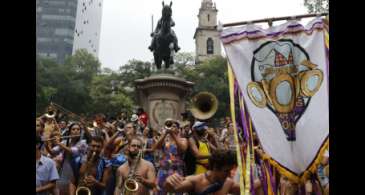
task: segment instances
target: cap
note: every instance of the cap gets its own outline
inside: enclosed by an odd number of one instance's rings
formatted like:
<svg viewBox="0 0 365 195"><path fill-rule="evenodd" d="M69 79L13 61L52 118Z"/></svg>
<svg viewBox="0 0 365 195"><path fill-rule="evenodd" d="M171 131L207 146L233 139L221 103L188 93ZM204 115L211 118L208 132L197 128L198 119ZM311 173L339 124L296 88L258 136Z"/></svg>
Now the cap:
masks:
<svg viewBox="0 0 365 195"><path fill-rule="evenodd" d="M134 122L138 120L138 116L139 115L133 114L131 118L131 121Z"/></svg>
<svg viewBox="0 0 365 195"><path fill-rule="evenodd" d="M205 129L208 128L207 124L205 122L197 121L196 121L192 127L192 129L199 130Z"/></svg>

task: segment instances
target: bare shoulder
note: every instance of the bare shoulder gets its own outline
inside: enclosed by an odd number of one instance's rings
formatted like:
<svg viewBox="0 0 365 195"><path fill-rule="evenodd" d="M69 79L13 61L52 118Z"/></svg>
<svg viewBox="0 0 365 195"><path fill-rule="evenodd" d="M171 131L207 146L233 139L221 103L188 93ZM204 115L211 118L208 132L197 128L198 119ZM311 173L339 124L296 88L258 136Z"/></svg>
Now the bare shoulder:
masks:
<svg viewBox="0 0 365 195"><path fill-rule="evenodd" d="M120 166L118 167L117 172L123 172L127 169L128 163L126 163L128 162L124 163Z"/></svg>
<svg viewBox="0 0 365 195"><path fill-rule="evenodd" d="M235 183L233 179L228 177L229 178L226 178L224 185L233 185Z"/></svg>
<svg viewBox="0 0 365 195"><path fill-rule="evenodd" d="M144 165L148 167L149 168L154 168L153 164L149 161L142 159L141 159Z"/></svg>
<svg viewBox="0 0 365 195"><path fill-rule="evenodd" d="M228 190L232 188L232 187L235 183L233 179L229 178L227 178L224 183L223 187L226 189L228 189Z"/></svg>
<svg viewBox="0 0 365 195"><path fill-rule="evenodd" d="M225 181L225 183L233 184L234 182L234 180L232 178L228 177L227 177Z"/></svg>

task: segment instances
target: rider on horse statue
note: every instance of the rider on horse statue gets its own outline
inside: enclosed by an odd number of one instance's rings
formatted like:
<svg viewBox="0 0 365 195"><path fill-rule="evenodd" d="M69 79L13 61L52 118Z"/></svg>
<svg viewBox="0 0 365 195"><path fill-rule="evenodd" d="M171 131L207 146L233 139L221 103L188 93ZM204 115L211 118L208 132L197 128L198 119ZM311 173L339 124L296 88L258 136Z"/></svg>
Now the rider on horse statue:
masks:
<svg viewBox="0 0 365 195"><path fill-rule="evenodd" d="M153 37L151 44L148 48L149 49L152 51L154 51L156 47L156 35L161 32L160 31L162 27L162 22L164 19L165 14L163 12L162 15L158 22L154 32L151 33L151 37ZM178 41L175 33L171 28L171 33L173 37L174 48L175 52L177 52L181 49L180 48L178 45ZM170 25L171 27L175 26L175 23L172 18L171 18L170 19ZM170 2L170 7L172 6L172 2ZM171 16L172 12L172 10L169 16L170 18ZM163 1L162 4L164 6L165 6Z"/></svg>

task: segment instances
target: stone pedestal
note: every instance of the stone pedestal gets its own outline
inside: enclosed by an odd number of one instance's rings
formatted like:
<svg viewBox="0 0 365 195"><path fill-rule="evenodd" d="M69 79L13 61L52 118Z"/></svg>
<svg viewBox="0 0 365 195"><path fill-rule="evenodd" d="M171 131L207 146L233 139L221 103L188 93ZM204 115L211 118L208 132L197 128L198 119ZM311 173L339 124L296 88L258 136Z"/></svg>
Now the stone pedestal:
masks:
<svg viewBox="0 0 365 195"><path fill-rule="evenodd" d="M139 79L135 81L138 100L139 105L143 107L148 114L149 118L149 123L153 129L160 130L163 126L164 122L166 118L172 118L177 120L181 120L181 113L185 111L185 98L192 92L192 88L194 83L185 80L181 78L176 77L170 74L157 74L143 79Z"/></svg>

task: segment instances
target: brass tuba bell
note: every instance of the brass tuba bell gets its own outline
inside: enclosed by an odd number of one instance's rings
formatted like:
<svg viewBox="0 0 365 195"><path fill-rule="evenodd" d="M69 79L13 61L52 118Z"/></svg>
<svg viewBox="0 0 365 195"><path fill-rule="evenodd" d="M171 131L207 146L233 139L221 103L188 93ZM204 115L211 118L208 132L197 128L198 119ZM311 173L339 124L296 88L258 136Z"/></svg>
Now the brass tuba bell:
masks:
<svg viewBox="0 0 365 195"><path fill-rule="evenodd" d="M44 116L47 118L55 118L57 113L57 109L56 109L54 104L53 103L49 103L51 104L47 107L47 112Z"/></svg>
<svg viewBox="0 0 365 195"><path fill-rule="evenodd" d="M206 120L212 117L216 112L218 108L218 101L216 97L216 96L209 92L204 92L206 91L196 94L192 99L192 105L190 110L193 116L197 119L202 120Z"/></svg>

